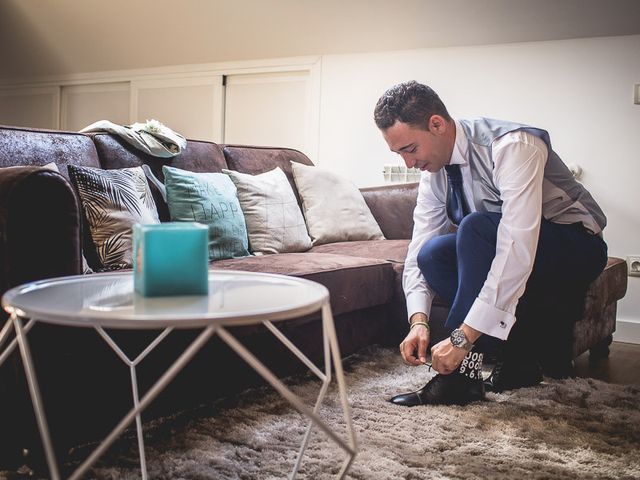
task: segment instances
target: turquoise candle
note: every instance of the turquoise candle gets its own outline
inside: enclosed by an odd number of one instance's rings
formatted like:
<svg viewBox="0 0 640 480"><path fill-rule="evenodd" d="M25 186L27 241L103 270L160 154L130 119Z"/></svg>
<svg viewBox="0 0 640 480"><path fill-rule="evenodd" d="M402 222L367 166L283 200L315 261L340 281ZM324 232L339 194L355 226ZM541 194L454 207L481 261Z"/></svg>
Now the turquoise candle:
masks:
<svg viewBox="0 0 640 480"><path fill-rule="evenodd" d="M208 295L208 226L192 222L170 222L159 224L145 225L137 224L133 225L133 253L134 285L135 291L144 296Z"/></svg>

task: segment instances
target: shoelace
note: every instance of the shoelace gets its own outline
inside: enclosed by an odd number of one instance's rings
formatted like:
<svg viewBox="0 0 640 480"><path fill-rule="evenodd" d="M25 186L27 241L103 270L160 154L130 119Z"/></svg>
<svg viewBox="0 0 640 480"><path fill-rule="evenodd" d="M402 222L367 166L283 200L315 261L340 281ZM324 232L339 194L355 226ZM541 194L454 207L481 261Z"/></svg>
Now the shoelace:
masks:
<svg viewBox="0 0 640 480"><path fill-rule="evenodd" d="M501 371L503 364L501 361L498 361L495 365L491 373L489 378L496 377L494 378L498 378L500 377Z"/></svg>

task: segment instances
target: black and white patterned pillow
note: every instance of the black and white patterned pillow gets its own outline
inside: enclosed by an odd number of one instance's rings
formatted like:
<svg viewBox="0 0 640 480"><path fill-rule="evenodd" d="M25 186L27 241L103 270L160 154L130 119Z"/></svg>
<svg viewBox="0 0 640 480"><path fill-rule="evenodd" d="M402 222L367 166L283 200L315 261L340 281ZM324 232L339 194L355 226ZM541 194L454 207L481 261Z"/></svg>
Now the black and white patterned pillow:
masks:
<svg viewBox="0 0 640 480"><path fill-rule="evenodd" d="M83 209L98 256L104 267L108 269L130 268L132 264L132 227L134 223L149 224L160 223L156 207L143 170L139 167L109 170L69 165L69 175L79 195Z"/></svg>

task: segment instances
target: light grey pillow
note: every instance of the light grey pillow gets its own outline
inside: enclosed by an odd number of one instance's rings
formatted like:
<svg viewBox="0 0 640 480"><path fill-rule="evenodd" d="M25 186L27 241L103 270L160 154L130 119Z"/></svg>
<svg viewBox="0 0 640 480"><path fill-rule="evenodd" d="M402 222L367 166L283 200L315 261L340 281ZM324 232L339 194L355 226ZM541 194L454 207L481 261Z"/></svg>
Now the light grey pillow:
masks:
<svg viewBox="0 0 640 480"><path fill-rule="evenodd" d="M130 268L132 264L132 227L134 223L147 224L160 224L156 207L144 173L140 167L106 170L95 168L68 165L69 175L80 196L84 213L88 222L92 239L102 265L109 269Z"/></svg>
<svg viewBox="0 0 640 480"><path fill-rule="evenodd" d="M254 253L282 253L307 251L312 245L306 227L305 222L290 184L281 168L276 168L270 171L257 175L251 175L229 170L222 171L229 176L236 186L239 201L244 214L248 233L250 250Z"/></svg>
<svg viewBox="0 0 640 480"><path fill-rule="evenodd" d="M368 240L380 240L385 238L357 186L350 181L331 172L314 166L308 166L295 162L291 162L296 186L303 203L303 208L308 230L314 245L345 241Z"/></svg>

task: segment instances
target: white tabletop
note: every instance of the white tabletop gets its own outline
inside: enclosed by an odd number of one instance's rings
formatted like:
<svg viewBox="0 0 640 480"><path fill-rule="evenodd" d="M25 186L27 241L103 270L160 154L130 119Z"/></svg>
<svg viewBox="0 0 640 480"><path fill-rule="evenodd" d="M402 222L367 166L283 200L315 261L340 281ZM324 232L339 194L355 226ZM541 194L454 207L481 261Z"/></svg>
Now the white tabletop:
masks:
<svg viewBox="0 0 640 480"><path fill-rule="evenodd" d="M2 297L2 308L9 313L15 312L22 317L34 319L48 323L75 326L135 329L172 327L181 328L193 328L216 324L225 325L242 325L257 324L264 320L285 320L317 312L328 299L329 293L325 287L309 280L281 275L235 271L209 270L209 295L187 296L144 297L133 291L133 272L116 272L64 277L28 283L10 290Z"/></svg>

